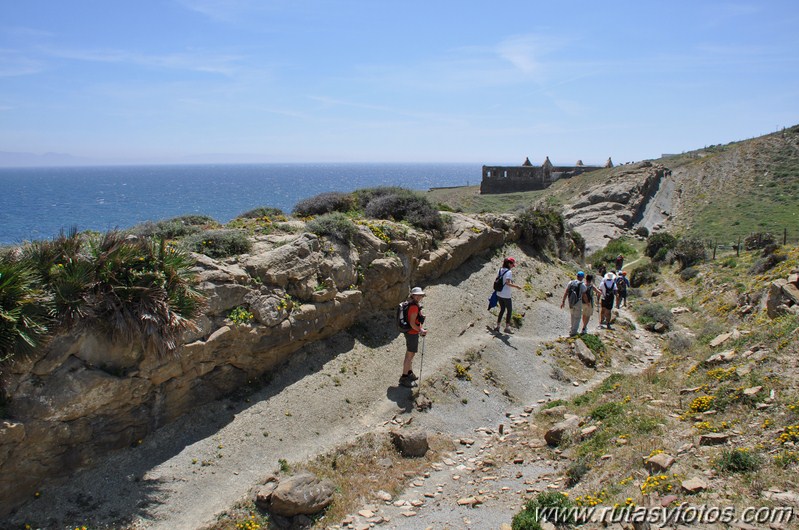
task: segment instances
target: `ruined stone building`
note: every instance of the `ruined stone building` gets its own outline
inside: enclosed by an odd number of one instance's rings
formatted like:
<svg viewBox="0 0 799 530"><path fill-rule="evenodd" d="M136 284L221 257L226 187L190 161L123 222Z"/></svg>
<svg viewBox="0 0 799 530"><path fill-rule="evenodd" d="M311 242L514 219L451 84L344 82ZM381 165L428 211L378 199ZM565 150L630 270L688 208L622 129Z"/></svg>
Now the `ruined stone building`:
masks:
<svg viewBox="0 0 799 530"><path fill-rule="evenodd" d="M600 166L585 166L579 159L575 166L553 166L547 156L542 166L533 166L527 157L521 166L482 166L481 194L506 193L545 189L558 179L572 177L582 173L600 169ZM612 163L609 157L605 167L612 167Z"/></svg>

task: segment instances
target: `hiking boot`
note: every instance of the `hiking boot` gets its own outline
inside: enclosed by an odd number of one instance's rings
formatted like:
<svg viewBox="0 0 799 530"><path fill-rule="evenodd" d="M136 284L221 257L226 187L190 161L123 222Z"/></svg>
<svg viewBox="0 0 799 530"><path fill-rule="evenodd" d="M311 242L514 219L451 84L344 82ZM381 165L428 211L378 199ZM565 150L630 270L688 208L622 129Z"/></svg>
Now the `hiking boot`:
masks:
<svg viewBox="0 0 799 530"><path fill-rule="evenodd" d="M509 327L511 326L506 326L504 330L504 333L508 334L512 334L513 333L511 328Z"/></svg>
<svg viewBox="0 0 799 530"><path fill-rule="evenodd" d="M498 324L493 330L494 332L499 333L500 331L500 327Z"/></svg>
<svg viewBox="0 0 799 530"><path fill-rule="evenodd" d="M610 323L609 322L606 326L606 327L608 330L612 330L614 328L612 328Z"/></svg>
<svg viewBox="0 0 799 530"><path fill-rule="evenodd" d="M411 369L406 375L411 381L415 381L418 380L418 376L415 375Z"/></svg>
<svg viewBox="0 0 799 530"><path fill-rule="evenodd" d="M585 335L587 332L587 328L584 327L581 331L581 334Z"/></svg>
<svg viewBox="0 0 799 530"><path fill-rule="evenodd" d="M411 388L412 388L418 385L411 379L406 375L402 375L399 380L399 384L404 387Z"/></svg>

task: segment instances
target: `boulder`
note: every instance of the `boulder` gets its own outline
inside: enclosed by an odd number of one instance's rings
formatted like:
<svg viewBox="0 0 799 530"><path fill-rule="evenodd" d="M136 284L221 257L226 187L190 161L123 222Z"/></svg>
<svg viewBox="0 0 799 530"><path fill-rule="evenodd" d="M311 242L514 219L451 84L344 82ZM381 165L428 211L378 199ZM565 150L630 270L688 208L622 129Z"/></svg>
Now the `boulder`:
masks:
<svg viewBox="0 0 799 530"><path fill-rule="evenodd" d="M269 511L274 514L285 517L291 517L302 514L307 515L317 514L332 503L336 485L328 479L320 479L312 473L301 473L280 481L269 497Z"/></svg>
<svg viewBox="0 0 799 530"><path fill-rule="evenodd" d="M673 465L675 461L674 457L665 453L659 453L647 459L644 466L653 474L666 471Z"/></svg>
<svg viewBox="0 0 799 530"><path fill-rule="evenodd" d="M695 477L690 479L682 481L681 486L682 490L687 494L694 494L699 493L707 489L707 484L700 478Z"/></svg>
<svg viewBox="0 0 799 530"><path fill-rule="evenodd" d="M730 439L730 435L725 433L708 433L700 436L699 443L700 446L714 445L718 445L726 443Z"/></svg>
<svg viewBox="0 0 799 530"><path fill-rule="evenodd" d="M570 431L574 431L580 424L580 418L577 416L571 415L562 421L559 422L552 427L545 433L544 438L548 445L553 446L557 446L562 442L564 438Z"/></svg>
<svg viewBox="0 0 799 530"><path fill-rule="evenodd" d="M403 431L391 431L390 435L393 444L402 455L406 457L423 457L429 449L428 437L426 432L418 430L405 430Z"/></svg>
<svg viewBox="0 0 799 530"><path fill-rule="evenodd" d="M573 342L574 346L575 352L580 361L586 366L593 369L596 365L596 357L594 354L582 340L577 340Z"/></svg>
<svg viewBox="0 0 799 530"><path fill-rule="evenodd" d="M706 365L715 365L724 364L729 362L736 358L737 355L735 350L728 350L726 351L717 353L708 358L705 362Z"/></svg>
<svg viewBox="0 0 799 530"><path fill-rule="evenodd" d="M297 515L311 515L316 514L328 507L333 500L333 494L337 488L329 479L321 479L312 473L301 473L281 480L269 496L269 512L285 517L293 517ZM269 489L268 484L264 488Z"/></svg>

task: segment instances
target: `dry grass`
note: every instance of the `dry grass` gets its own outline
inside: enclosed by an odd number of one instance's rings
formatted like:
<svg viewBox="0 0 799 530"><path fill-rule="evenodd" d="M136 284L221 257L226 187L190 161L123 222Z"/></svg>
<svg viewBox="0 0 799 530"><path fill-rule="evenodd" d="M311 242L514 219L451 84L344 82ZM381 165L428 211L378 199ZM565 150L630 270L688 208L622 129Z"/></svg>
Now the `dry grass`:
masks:
<svg viewBox="0 0 799 530"><path fill-rule="evenodd" d="M374 495L380 490L388 492L393 498L402 493L410 477L418 476L430 467L430 464L441 459L443 453L454 450L454 444L450 438L442 435L433 435L429 437L430 449L423 458L408 458L401 456L391 442L387 433L370 433L359 438L352 443L321 456L308 463L297 466L314 473L318 476L332 480L336 485L336 491L333 502L318 522L317 526L321 528L328 524L336 524L343 518L365 504L378 502L383 503Z"/></svg>
<svg viewBox="0 0 799 530"><path fill-rule="evenodd" d="M677 495L677 502L759 506L770 503L762 495L768 489L795 491L795 478L799 465L799 320L795 315L769 319L761 310L745 316L737 310L749 299L758 299L773 279L784 277L799 267L799 249L786 249L789 259L764 275L752 276L743 272L758 256L741 254L735 262L714 262L700 265L700 275L684 283L673 271L665 270L660 286L670 286L656 300L665 306L689 305L693 312L675 316L675 323L686 340L663 342L680 346L665 350L658 362L638 375L614 374L590 391L566 401L567 412L585 419L581 429L596 425L597 430L587 438L575 433L558 448L559 455L539 443L547 429L562 419L539 412L518 441L504 447L491 456L505 462L514 457L567 459L563 477L572 479L571 498L581 505L647 504L652 492ZM573 378L585 377L585 369L572 357L565 339L548 345L544 350L558 359L559 366ZM676 457L676 463L667 471L651 475L644 466L646 458L660 451ZM679 487L682 480L698 476L709 483L711 491L688 497ZM700 446L699 437L712 431L731 434L729 443L718 446ZM730 363L710 366L703 362L712 355L733 348L739 356ZM713 349L708 343L719 334L736 328L746 333ZM619 356L624 333L617 333L615 342L604 338L611 356Z"/></svg>

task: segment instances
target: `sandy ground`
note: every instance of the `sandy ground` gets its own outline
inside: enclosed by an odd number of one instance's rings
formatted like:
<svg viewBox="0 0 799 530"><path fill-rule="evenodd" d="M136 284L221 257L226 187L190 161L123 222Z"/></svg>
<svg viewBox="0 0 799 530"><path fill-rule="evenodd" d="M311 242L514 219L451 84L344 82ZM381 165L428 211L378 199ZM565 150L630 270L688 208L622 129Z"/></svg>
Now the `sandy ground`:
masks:
<svg viewBox="0 0 799 530"><path fill-rule="evenodd" d="M473 258L457 271L423 287L428 292L424 305L428 317L424 359L418 354L413 369L425 379L440 374L454 375L452 360L479 351L482 364L492 370L501 388L481 380L465 383L461 391L468 401L436 402L427 413L414 410L411 390L398 386L405 341L394 329L391 314L369 316L353 328L298 352L267 385L245 398L220 400L200 408L144 439L140 445L100 459L93 469L76 474L68 480L42 490L42 496L15 513L8 526L30 523L34 528L74 528L80 525L98 528L198 529L213 521L217 515L243 497L262 477L277 470L279 458L295 463L331 449L363 433L387 428L386 423L395 417L414 418L414 425L460 437L476 438L475 444L452 456L452 466L465 465L493 442L483 429L495 429L531 405L578 391L573 385L551 379L552 360L535 354L539 345L563 335L568 330L568 312L558 307L567 278L555 264L542 263L514 248L509 250L519 261L513 280L532 284L530 291L514 291L514 310L525 314L523 326L512 335L496 335L487 329L497 318L487 311L487 299L501 259ZM436 487L439 508L433 500L413 518L392 513L383 528L498 528L519 509L518 495L474 510L441 499L464 494L448 465L422 480ZM544 463L528 463L507 491L517 491L525 479L550 470ZM544 291L555 291L554 297L546 298ZM379 507L389 512L394 505Z"/></svg>

